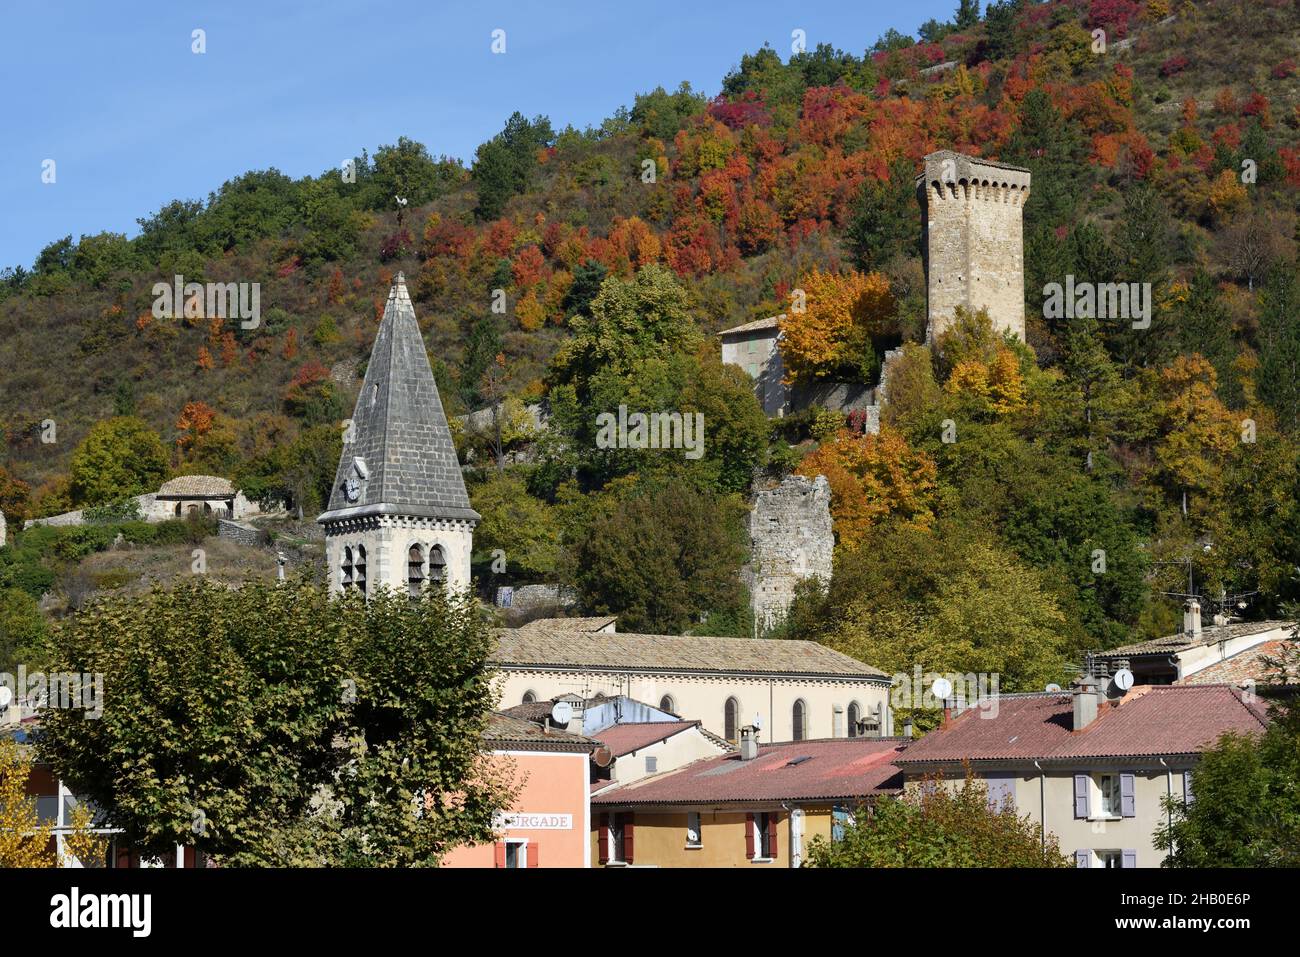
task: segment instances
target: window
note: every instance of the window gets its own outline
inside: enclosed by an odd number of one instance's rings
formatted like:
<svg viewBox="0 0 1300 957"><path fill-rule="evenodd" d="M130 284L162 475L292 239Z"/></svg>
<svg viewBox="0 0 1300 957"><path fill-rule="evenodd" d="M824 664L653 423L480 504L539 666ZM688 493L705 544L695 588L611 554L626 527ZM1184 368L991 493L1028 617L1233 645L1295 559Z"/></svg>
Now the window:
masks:
<svg viewBox="0 0 1300 957"><path fill-rule="evenodd" d="M425 578L424 561L424 553L422 547L418 544L413 544L408 551L408 590L410 598L419 598Z"/></svg>
<svg viewBox="0 0 1300 957"><path fill-rule="evenodd" d="M751 860L772 861L776 855L775 841L776 817L774 813L761 812L751 815L751 831L752 849Z"/></svg>
<svg viewBox="0 0 1300 957"><path fill-rule="evenodd" d="M677 714L675 702L671 695L664 695L661 699L659 706L660 710L673 714Z"/></svg>
<svg viewBox="0 0 1300 957"><path fill-rule="evenodd" d="M738 740L739 712L740 707L738 701L735 697L729 697L724 706L724 737L733 744Z"/></svg>
<svg viewBox="0 0 1300 957"><path fill-rule="evenodd" d="M430 549L429 558L429 579L434 582L443 582L446 578L446 560L441 546L435 545Z"/></svg>
<svg viewBox="0 0 1300 957"><path fill-rule="evenodd" d="M351 546L346 546L343 550L343 556L341 570L341 587L345 590L353 586L353 552Z"/></svg>
<svg viewBox="0 0 1300 957"><path fill-rule="evenodd" d="M1101 817L1121 817L1121 804L1119 774L1103 774L1096 778L1100 796L1099 808Z"/></svg>
<svg viewBox="0 0 1300 957"><path fill-rule="evenodd" d="M527 868L527 846L525 842L520 840L506 840L505 845L505 868Z"/></svg>
<svg viewBox="0 0 1300 957"><path fill-rule="evenodd" d="M629 865L633 863L633 815L629 812L602 815L602 822L600 830L601 853L601 863L620 863Z"/></svg>
<svg viewBox="0 0 1300 957"><path fill-rule="evenodd" d="M645 770L647 774L653 774L657 772L657 757L653 756L645 756Z"/></svg>
<svg viewBox="0 0 1300 957"><path fill-rule="evenodd" d="M527 690L522 697L522 703L526 704L536 702L537 698L536 693L531 690Z"/></svg>
<svg viewBox="0 0 1300 957"><path fill-rule="evenodd" d="M861 707L855 700L848 705L848 727L847 729L848 737L857 737L859 734L859 727L861 720Z"/></svg>
<svg viewBox="0 0 1300 957"><path fill-rule="evenodd" d="M358 545L356 549L354 565L353 578L354 584L363 595L367 595L366 580L366 548L362 545Z"/></svg>
<svg viewBox="0 0 1300 957"><path fill-rule="evenodd" d="M689 848L697 848L702 847L702 837L700 816L700 812L688 812L687 817L686 840L686 846Z"/></svg>
<svg viewBox="0 0 1300 957"><path fill-rule="evenodd" d="M1117 869L1122 868L1122 852L1119 850L1099 850L1095 852L1097 860L1097 866L1101 868L1113 868Z"/></svg>
<svg viewBox="0 0 1300 957"><path fill-rule="evenodd" d="M806 706L803 700L799 699L794 704L792 712L792 741L800 741L804 740L806 731L805 724Z"/></svg>

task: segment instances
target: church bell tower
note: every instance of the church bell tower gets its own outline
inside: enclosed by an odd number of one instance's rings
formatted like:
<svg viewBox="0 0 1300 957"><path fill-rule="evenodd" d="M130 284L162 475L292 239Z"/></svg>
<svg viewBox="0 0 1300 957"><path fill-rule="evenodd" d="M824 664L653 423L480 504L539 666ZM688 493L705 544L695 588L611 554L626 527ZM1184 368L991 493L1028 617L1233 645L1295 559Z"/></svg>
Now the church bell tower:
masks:
<svg viewBox="0 0 1300 957"><path fill-rule="evenodd" d="M343 449L326 511L316 520L324 526L330 591L356 589L369 596L380 586L415 595L429 582L441 582L454 591L469 588L473 529L480 518L470 504L446 418L403 274L399 273L390 292L349 428L345 431Z"/></svg>

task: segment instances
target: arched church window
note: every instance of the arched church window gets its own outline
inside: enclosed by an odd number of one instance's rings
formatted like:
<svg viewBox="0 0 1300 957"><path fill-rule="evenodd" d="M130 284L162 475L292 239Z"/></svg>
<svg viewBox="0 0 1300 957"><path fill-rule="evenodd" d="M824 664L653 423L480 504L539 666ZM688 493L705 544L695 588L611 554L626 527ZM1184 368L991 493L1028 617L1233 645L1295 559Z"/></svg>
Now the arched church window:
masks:
<svg viewBox="0 0 1300 957"><path fill-rule="evenodd" d="M665 695L661 698L660 705L660 710L673 714L676 714L676 707L674 699L671 695Z"/></svg>
<svg viewBox="0 0 1300 957"><path fill-rule="evenodd" d="M429 557L429 577L432 582L444 582L446 579L446 562L442 547L438 545L431 546Z"/></svg>
<svg viewBox="0 0 1300 957"><path fill-rule="evenodd" d="M343 552L340 581L342 589L345 590L353 586L353 552L351 546L345 546Z"/></svg>
<svg viewBox="0 0 1300 957"><path fill-rule="evenodd" d="M175 506L174 513L176 517L180 517L182 513L182 507L179 501Z"/></svg>
<svg viewBox="0 0 1300 957"><path fill-rule="evenodd" d="M738 700L734 697L729 697L724 706L724 737L729 741L735 743L738 739L739 716L740 708Z"/></svg>
<svg viewBox="0 0 1300 957"><path fill-rule="evenodd" d="M522 695L522 703L527 704L536 702L537 698L535 692L528 690Z"/></svg>
<svg viewBox="0 0 1300 957"><path fill-rule="evenodd" d="M357 545L355 554L353 578L355 585L363 595L367 595L366 570L366 550L364 545Z"/></svg>
<svg viewBox="0 0 1300 957"><path fill-rule="evenodd" d="M802 699L798 699L794 704L792 711L792 741L802 741L805 737L806 706Z"/></svg>
<svg viewBox="0 0 1300 957"><path fill-rule="evenodd" d="M856 737L859 733L859 725L861 721L861 709L859 703L855 701L850 703L847 710L848 726L848 737Z"/></svg>
<svg viewBox="0 0 1300 957"><path fill-rule="evenodd" d="M413 544L408 551L408 590L411 598L418 598L425 580L424 555L422 547L418 544Z"/></svg>

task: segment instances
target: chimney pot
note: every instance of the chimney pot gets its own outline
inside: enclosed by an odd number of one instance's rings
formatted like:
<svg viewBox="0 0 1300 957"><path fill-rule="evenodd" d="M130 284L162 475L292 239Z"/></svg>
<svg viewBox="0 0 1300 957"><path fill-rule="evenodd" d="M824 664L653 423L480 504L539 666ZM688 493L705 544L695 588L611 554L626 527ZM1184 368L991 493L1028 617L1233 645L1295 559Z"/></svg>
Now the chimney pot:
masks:
<svg viewBox="0 0 1300 957"><path fill-rule="evenodd" d="M752 760L758 756L758 744L756 730L753 726L743 726L740 732L740 757L742 761Z"/></svg>
<svg viewBox="0 0 1300 957"><path fill-rule="evenodd" d="M1193 638L1200 638L1202 633L1201 614L1200 602L1195 599L1191 599L1185 604L1184 617L1184 634Z"/></svg>

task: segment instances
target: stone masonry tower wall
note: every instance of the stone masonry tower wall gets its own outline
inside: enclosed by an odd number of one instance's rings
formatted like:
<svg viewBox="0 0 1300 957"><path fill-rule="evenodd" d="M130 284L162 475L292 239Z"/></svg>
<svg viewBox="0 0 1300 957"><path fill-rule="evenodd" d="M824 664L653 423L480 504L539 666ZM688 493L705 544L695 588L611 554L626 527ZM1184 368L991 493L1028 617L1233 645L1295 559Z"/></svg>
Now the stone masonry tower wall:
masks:
<svg viewBox="0 0 1300 957"><path fill-rule="evenodd" d="M778 487L756 492L750 517L751 561L744 571L744 578L751 591L751 605L760 633L776 624L788 612L797 582L815 576L830 581L834 543L830 510L830 487L824 475L813 479L792 475L785 478Z"/></svg>
<svg viewBox="0 0 1300 957"><path fill-rule="evenodd" d="M1026 169L970 157L947 150L927 155L924 172L917 180L917 191L923 214L925 268L927 284L927 341L932 341L948 327L958 306L987 309L995 328L1025 338L1022 215L1030 190L1030 172Z"/></svg>

